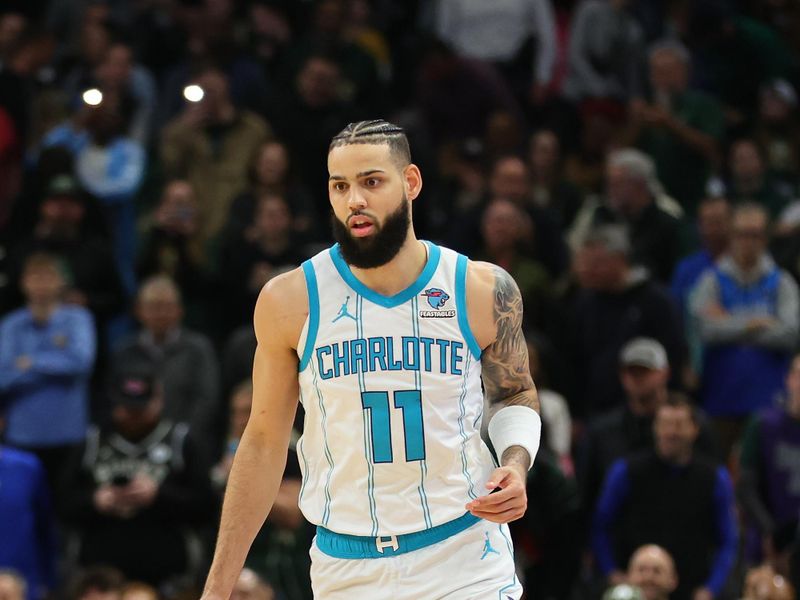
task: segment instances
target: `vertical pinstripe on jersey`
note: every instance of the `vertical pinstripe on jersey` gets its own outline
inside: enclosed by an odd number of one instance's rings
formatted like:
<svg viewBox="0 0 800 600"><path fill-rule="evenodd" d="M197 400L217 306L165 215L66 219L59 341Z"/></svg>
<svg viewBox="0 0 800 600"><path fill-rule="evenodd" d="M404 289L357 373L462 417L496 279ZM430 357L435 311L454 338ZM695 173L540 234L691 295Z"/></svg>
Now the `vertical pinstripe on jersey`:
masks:
<svg viewBox="0 0 800 600"><path fill-rule="evenodd" d="M424 518L427 528L433 527L425 489L425 479L427 476L427 462L425 457L420 462L420 486L418 486L418 490ZM419 313L418 296L414 295L411 303L412 317L412 335L418 339L420 335L419 326ZM420 392L420 400L424 409L424 399L422 395L421 374L421 368L414 371L415 381L415 389Z"/></svg>
<svg viewBox="0 0 800 600"><path fill-rule="evenodd" d="M472 355L471 353L467 353L462 384L462 391L459 400L459 407L460 411L458 421L460 434L462 439L461 450L462 471L468 483L468 496L473 500L477 498L474 488L474 483L468 471L468 464L466 452L467 435L464 426L464 420L466 416L465 398L467 391L467 381Z"/></svg>
<svg viewBox="0 0 800 600"><path fill-rule="evenodd" d="M297 451L304 465L304 473L308 473L308 462L303 450L304 437L302 435L297 447ZM307 482L309 477L305 475L302 479L298 500L298 505L302 500ZM299 397L301 405L305 406L302 391L302 387L300 387L299 393Z"/></svg>
<svg viewBox="0 0 800 600"><path fill-rule="evenodd" d="M502 595L505 591L510 589L516 587L517 583L516 577L516 573L514 569L512 569L512 582L499 590L498 595L498 599L503 600ZM513 548L511 541L505 534L503 530L503 525L499 523L498 528L506 543L509 553L513 556L514 553Z"/></svg>
<svg viewBox="0 0 800 600"><path fill-rule="evenodd" d="M323 400L322 394L318 386L317 371L313 360L308 363L312 367L313 383L318 399L319 406L321 413L321 426L323 434L325 456L329 466L329 468L324 489L325 501L325 507L323 513L323 525L327 525L330 517L331 494L330 493L330 482L333 471L334 465L328 442L326 425L327 415Z"/></svg>
<svg viewBox="0 0 800 600"><path fill-rule="evenodd" d="M368 471L368 499L370 516L372 523L372 535L377 537L378 531L377 509L374 495L374 466L372 460L374 450L371 446L371 415L372 411L362 410L362 416L364 440L365 452L365 459ZM356 298L356 316L357 338L364 338L363 325L363 299L361 295L357 293ZM360 394L365 392L365 383L363 371L358 372L358 378Z"/></svg>

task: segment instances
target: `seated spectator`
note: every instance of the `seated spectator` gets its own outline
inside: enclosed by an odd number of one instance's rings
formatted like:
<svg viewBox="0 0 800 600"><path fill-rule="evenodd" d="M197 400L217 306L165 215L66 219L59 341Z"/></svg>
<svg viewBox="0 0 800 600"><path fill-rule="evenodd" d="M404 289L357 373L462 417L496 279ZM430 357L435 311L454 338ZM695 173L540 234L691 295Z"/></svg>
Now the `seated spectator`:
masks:
<svg viewBox="0 0 800 600"><path fill-rule="evenodd" d="M585 238L575 258L574 269L579 288L568 308L568 328L563 340L565 354L570 360L576 372L582 374L572 398L571 413L575 416L584 417L588 414L596 414L619 405L624 396L617 374L621 349L631 339L641 336L651 337L659 341L666 350L673 373L680 372L684 354L682 334L676 309L666 291L651 280L645 269L632 265L630 241L622 225L605 225L592 229Z"/></svg>
<svg viewBox="0 0 800 600"><path fill-rule="evenodd" d="M689 301L690 295L702 275L720 259L728 249L731 235L731 208L728 201L721 197L709 197L700 202L698 209L697 222L701 248L680 260L674 269L670 289L683 321L689 356L687 366L681 378L687 390L696 391L699 385L699 374L702 369L702 343L689 313Z"/></svg>
<svg viewBox="0 0 800 600"><path fill-rule="evenodd" d="M510 84L520 100L529 100L536 104L541 104L545 97L546 88L552 79L557 50L552 0L513 2L495 6L492 11L485 11L485 5L479 0L442 0L437 7L436 32L439 38L448 43L460 56L492 63Z"/></svg>
<svg viewBox="0 0 800 600"><path fill-rule="evenodd" d="M724 131L723 111L715 99L689 88L690 56L687 49L678 42L667 40L653 44L649 52L649 76L652 93L647 100L636 99L630 106L630 129L627 134L627 142L640 148L654 159L659 179L669 195L675 198L688 214L694 214L696 205L703 196L706 182L717 157L718 145Z"/></svg>
<svg viewBox="0 0 800 600"><path fill-rule="evenodd" d="M143 283L137 295L136 314L142 326L140 331L121 342L112 357L112 371L128 364L152 364L158 368L163 384L163 413L165 418L189 423L198 437L212 436L214 431L214 420L218 414L219 398L219 366L210 340L203 334L182 327L183 309L182 298L174 282L165 276L156 276Z"/></svg>
<svg viewBox="0 0 800 600"><path fill-rule="evenodd" d="M221 71L209 67L198 74L194 81L203 91L203 97L197 102L189 103L180 115L171 121L162 132L160 151L162 166L168 176L187 180L195 191L200 216L199 227L201 238L206 242L213 240L219 233L228 219L229 207L235 196L243 191L247 184L247 170L260 146L271 134L269 126L263 119L254 113L236 108L231 99L228 80Z"/></svg>
<svg viewBox="0 0 800 600"><path fill-rule="evenodd" d="M74 178L68 175L59 175L51 181L39 206L39 214L30 234L19 242L12 250L11 279L18 280L26 257L35 252L47 252L57 257L65 268L66 286L64 299L69 303L83 306L89 309L98 323L98 329L102 332L106 322L123 308L124 293L120 276L113 258L113 251L103 234L94 229L89 219L91 208L87 197Z"/></svg>
<svg viewBox="0 0 800 600"><path fill-rule="evenodd" d="M92 566L80 571L72 577L67 586L66 600L121 600L121 594L125 581L125 577L118 569L106 566Z"/></svg>
<svg viewBox="0 0 800 600"><path fill-rule="evenodd" d="M731 572L736 557L737 535L734 498L730 477L724 467L715 465L696 455L693 448L699 429L695 409L687 401L670 399L658 409L654 423L655 448L619 460L611 467L596 509L592 538L592 545L598 566L612 584L625 576L618 567L630 559L636 549L645 544L659 544L674 557L678 578L678 585L672 599L683 600L704 598L709 600L719 595Z"/></svg>
<svg viewBox="0 0 800 600"><path fill-rule="evenodd" d="M38 459L33 454L0 444L0 510L0 567L0 600L40 600L55 589L57 552L54 515L46 473ZM3 418L0 414L0 437L4 428Z"/></svg>
<svg viewBox="0 0 800 600"><path fill-rule="evenodd" d="M774 560L788 545L797 529L800 512L800 489L794 484L800 477L800 380L800 355L795 354L785 381L786 394L782 405L766 408L750 418L741 443L738 489L740 500L751 525L755 525L761 541L765 560Z"/></svg>
<svg viewBox="0 0 800 600"><path fill-rule="evenodd" d="M627 576L628 583L642 590L645 600L669 600L670 596L675 590L678 584L678 579L673 559L665 549L652 543L638 548L632 555L628 565Z"/></svg>
<svg viewBox="0 0 800 600"><path fill-rule="evenodd" d="M27 596L27 590L28 586L24 578L15 571L7 569L0 569L0 600L25 600L28 598L35 598L35 596Z"/></svg>
<svg viewBox="0 0 800 600"><path fill-rule="evenodd" d="M782 79L777 79L762 85L759 94L759 112L754 128L754 140L764 151L764 160L767 171L782 182L796 185L798 181L798 171L800 167L800 125L797 114L798 100L796 91L789 81Z"/></svg>
<svg viewBox="0 0 800 600"><path fill-rule="evenodd" d="M730 147L728 164L730 176L726 186L726 192L729 198L734 204L746 202L754 202L764 207L769 213L771 218L777 218L786 206L793 200L796 193L796 185L777 180L768 171L763 151L753 139L743 138L734 142Z"/></svg>
<svg viewBox="0 0 800 600"><path fill-rule="evenodd" d="M157 586L172 578L192 572L198 566L191 563L186 530L211 518L216 508L208 479L208 465L188 425L170 420L163 416L163 388L152 368L141 364L123 366L114 376L109 391L112 409L110 426L90 429L83 447L73 453L63 478L64 514L76 532L78 563L85 566L101 563L117 567L127 576Z"/></svg>
<svg viewBox="0 0 800 600"><path fill-rule="evenodd" d="M569 36L568 74L564 86L564 95L574 102L591 99L615 100L623 103L641 95L643 88L641 73L644 38L643 30L633 15L628 10L629 0L616 0L608 2L597 0L586 0L576 7L572 20Z"/></svg>
<svg viewBox="0 0 800 600"><path fill-rule="evenodd" d="M146 583L133 581L126 583L121 590L121 596L120 600L161 600L161 597L156 589Z"/></svg>
<svg viewBox="0 0 800 600"><path fill-rule="evenodd" d="M533 204L547 211L558 225L562 232L568 230L579 210L583 201L582 192L574 185L565 179L562 173L562 159L559 139L553 131L544 129L533 134L530 139L528 159L533 189L532 198Z"/></svg>
<svg viewBox="0 0 800 600"><path fill-rule="evenodd" d="M194 326L205 326L207 322L206 297L209 292L203 244L199 234L199 216L195 192L188 180L174 179L164 186L161 198L140 240L136 272L138 279L142 281L156 275L166 275L175 281L187 303L187 322Z"/></svg>
<svg viewBox="0 0 800 600"><path fill-rule="evenodd" d="M220 280L226 290L222 308L226 327L226 334L233 329L250 321L259 293L268 280L279 270L299 265L306 257L299 250L297 240L292 228L292 218L289 206L284 197L272 194L265 194L258 199L251 225L240 231L229 230L221 243L220 256Z"/></svg>
<svg viewBox="0 0 800 600"><path fill-rule="evenodd" d="M498 198L491 201L484 210L481 221L481 230L483 242L481 249L474 257L479 260L485 260L500 266L510 273L519 287L525 307L525 320L528 325L540 329L544 327L550 308L550 278L545 268L538 262L529 257L531 253L525 253L525 247L531 243L536 233L526 212L520 207L509 200Z"/></svg>
<svg viewBox="0 0 800 600"><path fill-rule="evenodd" d="M635 149L625 148L609 153L606 163L605 194L601 201L587 199L575 219L569 237L571 247L577 248L587 230L593 226L611 223L619 223L627 226L633 250L633 261L648 268L652 276L660 282L667 283L681 252L680 243L680 219L683 213L673 200L665 196L656 177L653 162L647 155Z"/></svg>
<svg viewBox="0 0 800 600"><path fill-rule="evenodd" d="M746 572L744 585L741 596L742 600L795 600L795 591L793 585L784 577L776 573L774 569L768 565L756 566Z"/></svg>
<svg viewBox="0 0 800 600"><path fill-rule="evenodd" d="M10 313L0 321L0 396L5 399L7 423L5 439L8 444L34 452L42 462L51 485L58 476L68 450L83 440L87 430L89 405L89 379L94 365L96 344L94 324L90 313L82 307L61 303L66 281L57 258L39 253L31 255L24 263L21 284L26 300L26 306Z"/></svg>
<svg viewBox="0 0 800 600"><path fill-rule="evenodd" d="M769 218L764 208L755 204L743 204L734 209L730 250L700 280L692 296L690 311L697 322L699 335L705 346L701 395L704 409L716 420L723 449L727 454L740 435L745 419L752 411L771 405L783 385L792 352L797 344L800 327L800 308L797 285L788 273L778 268L767 251Z"/></svg>
<svg viewBox="0 0 800 600"><path fill-rule="evenodd" d="M292 213L292 230L298 237L300 241L319 240L321 235L324 239L328 231L320 230L313 198L305 184L299 178L299 173L295 172L298 166L291 163L286 144L277 140L270 140L261 145L252 166L250 188L235 199L232 204L227 227L239 231L245 229L253 220L260 197L268 194L280 196L286 199Z"/></svg>
<svg viewBox="0 0 800 600"><path fill-rule="evenodd" d="M653 448L653 420L658 409L670 398L682 398L681 393L670 391L667 386L670 376L670 368L665 348L653 338L639 337L631 340L622 348L619 359L619 378L624 390L625 402L589 422L585 437L580 446L578 477L583 489L583 504L590 510L594 507L608 470L614 462L632 453ZM707 458L718 459L719 450L707 419L698 413L700 431L696 446L698 451Z"/></svg>
<svg viewBox="0 0 800 600"><path fill-rule="evenodd" d="M129 292L133 291L135 284L133 269L135 254L135 210L134 199L143 180L146 162L146 154L143 146L127 136L126 131L133 109L132 99L123 91L115 92L105 91L96 105L83 105L73 122L65 123L57 127L45 136L42 143L43 147L64 146L72 152L75 158L75 172L82 186L101 201L105 214L112 229L117 267Z"/></svg>

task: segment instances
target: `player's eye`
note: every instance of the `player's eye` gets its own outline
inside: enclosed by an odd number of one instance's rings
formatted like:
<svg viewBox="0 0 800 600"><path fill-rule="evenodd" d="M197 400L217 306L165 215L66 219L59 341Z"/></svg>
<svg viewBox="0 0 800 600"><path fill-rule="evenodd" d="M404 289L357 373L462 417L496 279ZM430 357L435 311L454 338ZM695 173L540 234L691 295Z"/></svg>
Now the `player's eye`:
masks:
<svg viewBox="0 0 800 600"><path fill-rule="evenodd" d="M346 184L343 182L337 182L333 184L333 189L338 192L342 192L346 190Z"/></svg>
<svg viewBox="0 0 800 600"><path fill-rule="evenodd" d="M368 187L375 187L380 184L380 179L376 178L368 178L365 182Z"/></svg>

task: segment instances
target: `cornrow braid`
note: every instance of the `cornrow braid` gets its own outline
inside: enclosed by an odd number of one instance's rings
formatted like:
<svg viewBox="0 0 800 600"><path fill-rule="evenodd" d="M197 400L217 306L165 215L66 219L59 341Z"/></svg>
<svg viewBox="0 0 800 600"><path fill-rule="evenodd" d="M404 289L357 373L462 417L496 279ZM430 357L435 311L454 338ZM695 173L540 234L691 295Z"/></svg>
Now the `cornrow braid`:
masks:
<svg viewBox="0 0 800 600"><path fill-rule="evenodd" d="M373 119L349 124L333 138L329 147L329 152L336 147L354 144L387 144L391 154L401 167L408 165L411 161L410 149L407 137L403 128L382 119Z"/></svg>

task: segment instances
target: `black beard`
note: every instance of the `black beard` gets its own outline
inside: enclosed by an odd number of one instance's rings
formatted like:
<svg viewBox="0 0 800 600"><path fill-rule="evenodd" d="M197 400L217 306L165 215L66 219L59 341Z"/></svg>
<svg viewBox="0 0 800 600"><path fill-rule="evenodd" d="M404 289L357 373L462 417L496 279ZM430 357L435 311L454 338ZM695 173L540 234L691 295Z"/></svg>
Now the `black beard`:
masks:
<svg viewBox="0 0 800 600"><path fill-rule="evenodd" d="M403 200L397 210L390 214L380 226L375 222L376 233L366 238L356 238L351 235L348 227L332 213L332 222L333 236L339 244L342 256L346 263L357 268L368 269L379 267L391 261L397 254L406 240L410 224L408 200L404 193Z"/></svg>

